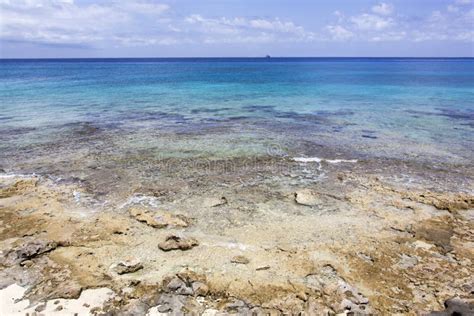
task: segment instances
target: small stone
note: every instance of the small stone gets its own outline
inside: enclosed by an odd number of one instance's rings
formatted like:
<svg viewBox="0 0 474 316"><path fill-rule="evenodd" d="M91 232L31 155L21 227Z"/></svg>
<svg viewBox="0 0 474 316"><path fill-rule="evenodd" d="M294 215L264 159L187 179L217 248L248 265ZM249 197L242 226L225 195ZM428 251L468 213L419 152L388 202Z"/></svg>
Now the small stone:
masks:
<svg viewBox="0 0 474 316"><path fill-rule="evenodd" d="M59 311L63 310L63 306L61 305L60 305L56 307L55 311Z"/></svg>
<svg viewBox="0 0 474 316"><path fill-rule="evenodd" d="M270 266L268 265L264 266L262 266L257 268L256 271L269 270L270 268Z"/></svg>
<svg viewBox="0 0 474 316"><path fill-rule="evenodd" d="M306 190L301 190L294 193L295 201L298 204L308 206L315 206L321 203L321 202L318 195L314 192L310 190L304 189Z"/></svg>
<svg viewBox="0 0 474 316"><path fill-rule="evenodd" d="M46 306L46 304L42 304L38 305L35 309L36 312L41 312L45 310Z"/></svg>
<svg viewBox="0 0 474 316"><path fill-rule="evenodd" d="M129 259L128 260L122 261L113 266L112 267L112 268L116 273L120 275L135 272L143 268L143 266L139 259Z"/></svg>
<svg viewBox="0 0 474 316"><path fill-rule="evenodd" d="M250 262L249 259L248 259L244 256L239 255L234 257L231 260L232 263L241 264L248 264Z"/></svg>
<svg viewBox="0 0 474 316"><path fill-rule="evenodd" d="M31 260L26 260L20 263L20 265L24 267L31 268L29 267L33 266L34 262Z"/></svg>
<svg viewBox="0 0 474 316"><path fill-rule="evenodd" d="M198 241L196 239L189 237L183 237L175 235L170 235L166 237L165 241L158 244L158 246L161 250L165 251L178 250L188 250L193 248L194 247L199 245Z"/></svg>

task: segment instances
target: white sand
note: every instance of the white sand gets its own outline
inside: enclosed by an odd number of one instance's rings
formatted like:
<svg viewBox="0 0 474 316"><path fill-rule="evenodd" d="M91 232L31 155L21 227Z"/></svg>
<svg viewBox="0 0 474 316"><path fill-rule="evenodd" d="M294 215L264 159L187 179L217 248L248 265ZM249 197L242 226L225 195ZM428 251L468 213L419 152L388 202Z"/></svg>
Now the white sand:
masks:
<svg viewBox="0 0 474 316"><path fill-rule="evenodd" d="M111 289L105 288L99 288L97 289L88 289L83 291L78 299L55 299L47 301L44 309L38 314L49 315L73 315L77 313L79 315L92 315L90 312L92 308L101 307L108 300L114 297L114 293ZM1 290L0 291L0 315L4 316L17 315L24 315L27 313L33 313L37 307L42 305L42 303L30 306L30 301L27 299L22 299L27 289L16 284L13 284Z"/></svg>

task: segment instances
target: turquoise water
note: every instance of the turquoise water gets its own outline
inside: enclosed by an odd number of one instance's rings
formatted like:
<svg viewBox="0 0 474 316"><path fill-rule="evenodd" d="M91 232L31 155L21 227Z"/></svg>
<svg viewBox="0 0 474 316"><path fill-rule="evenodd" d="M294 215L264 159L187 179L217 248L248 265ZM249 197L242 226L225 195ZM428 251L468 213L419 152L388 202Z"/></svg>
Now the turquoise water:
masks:
<svg viewBox="0 0 474 316"><path fill-rule="evenodd" d="M161 131L197 135L206 140L206 146L213 146L211 129L220 131L215 136L228 151L237 143L250 146L266 138L279 141L287 148L299 140L314 141L354 148L367 153L393 155L398 150L408 156L412 150L415 156L426 154L447 159L472 157L474 145L474 59L297 59L274 58L270 59L121 59L49 60L0 60L0 148L5 151L56 141L62 137L72 137L64 131L82 124L103 130L114 130L118 133ZM166 152L166 143L160 143L160 151ZM308 154L302 148L297 153Z"/></svg>

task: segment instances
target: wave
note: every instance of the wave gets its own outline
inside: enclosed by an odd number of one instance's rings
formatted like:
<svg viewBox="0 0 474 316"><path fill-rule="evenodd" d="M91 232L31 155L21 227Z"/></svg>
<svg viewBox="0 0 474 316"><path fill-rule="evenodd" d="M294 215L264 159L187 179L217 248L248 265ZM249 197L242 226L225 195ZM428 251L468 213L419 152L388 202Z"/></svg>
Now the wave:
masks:
<svg viewBox="0 0 474 316"><path fill-rule="evenodd" d="M356 163L359 161L356 159L348 159L350 160L344 159L328 159L316 157L295 157L291 159L297 162L308 163L313 162L320 163L324 161L324 162L333 164L344 163Z"/></svg>

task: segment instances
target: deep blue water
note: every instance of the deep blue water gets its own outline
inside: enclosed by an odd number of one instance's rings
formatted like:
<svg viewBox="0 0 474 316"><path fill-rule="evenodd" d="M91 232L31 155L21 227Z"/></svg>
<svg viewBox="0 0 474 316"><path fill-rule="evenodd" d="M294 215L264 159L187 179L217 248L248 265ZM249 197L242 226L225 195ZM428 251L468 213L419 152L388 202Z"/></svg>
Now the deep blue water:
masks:
<svg viewBox="0 0 474 316"><path fill-rule="evenodd" d="M306 129L310 133L333 133L334 142L344 138L368 147L389 141L402 148L405 140L425 146L437 146L437 151L447 150L453 155L459 150L472 151L474 135L474 59L366 58L221 58L150 59L61 59L39 60L0 60L0 132L6 135L15 131L23 131L21 135L0 138L10 146L33 141L47 141L48 131L54 134L56 128L82 122L104 126L138 129L142 127L162 129L193 127L214 122L224 125L239 122L243 134L247 124L259 125L276 133L280 124ZM239 132L234 129L231 137L239 138Z"/></svg>

